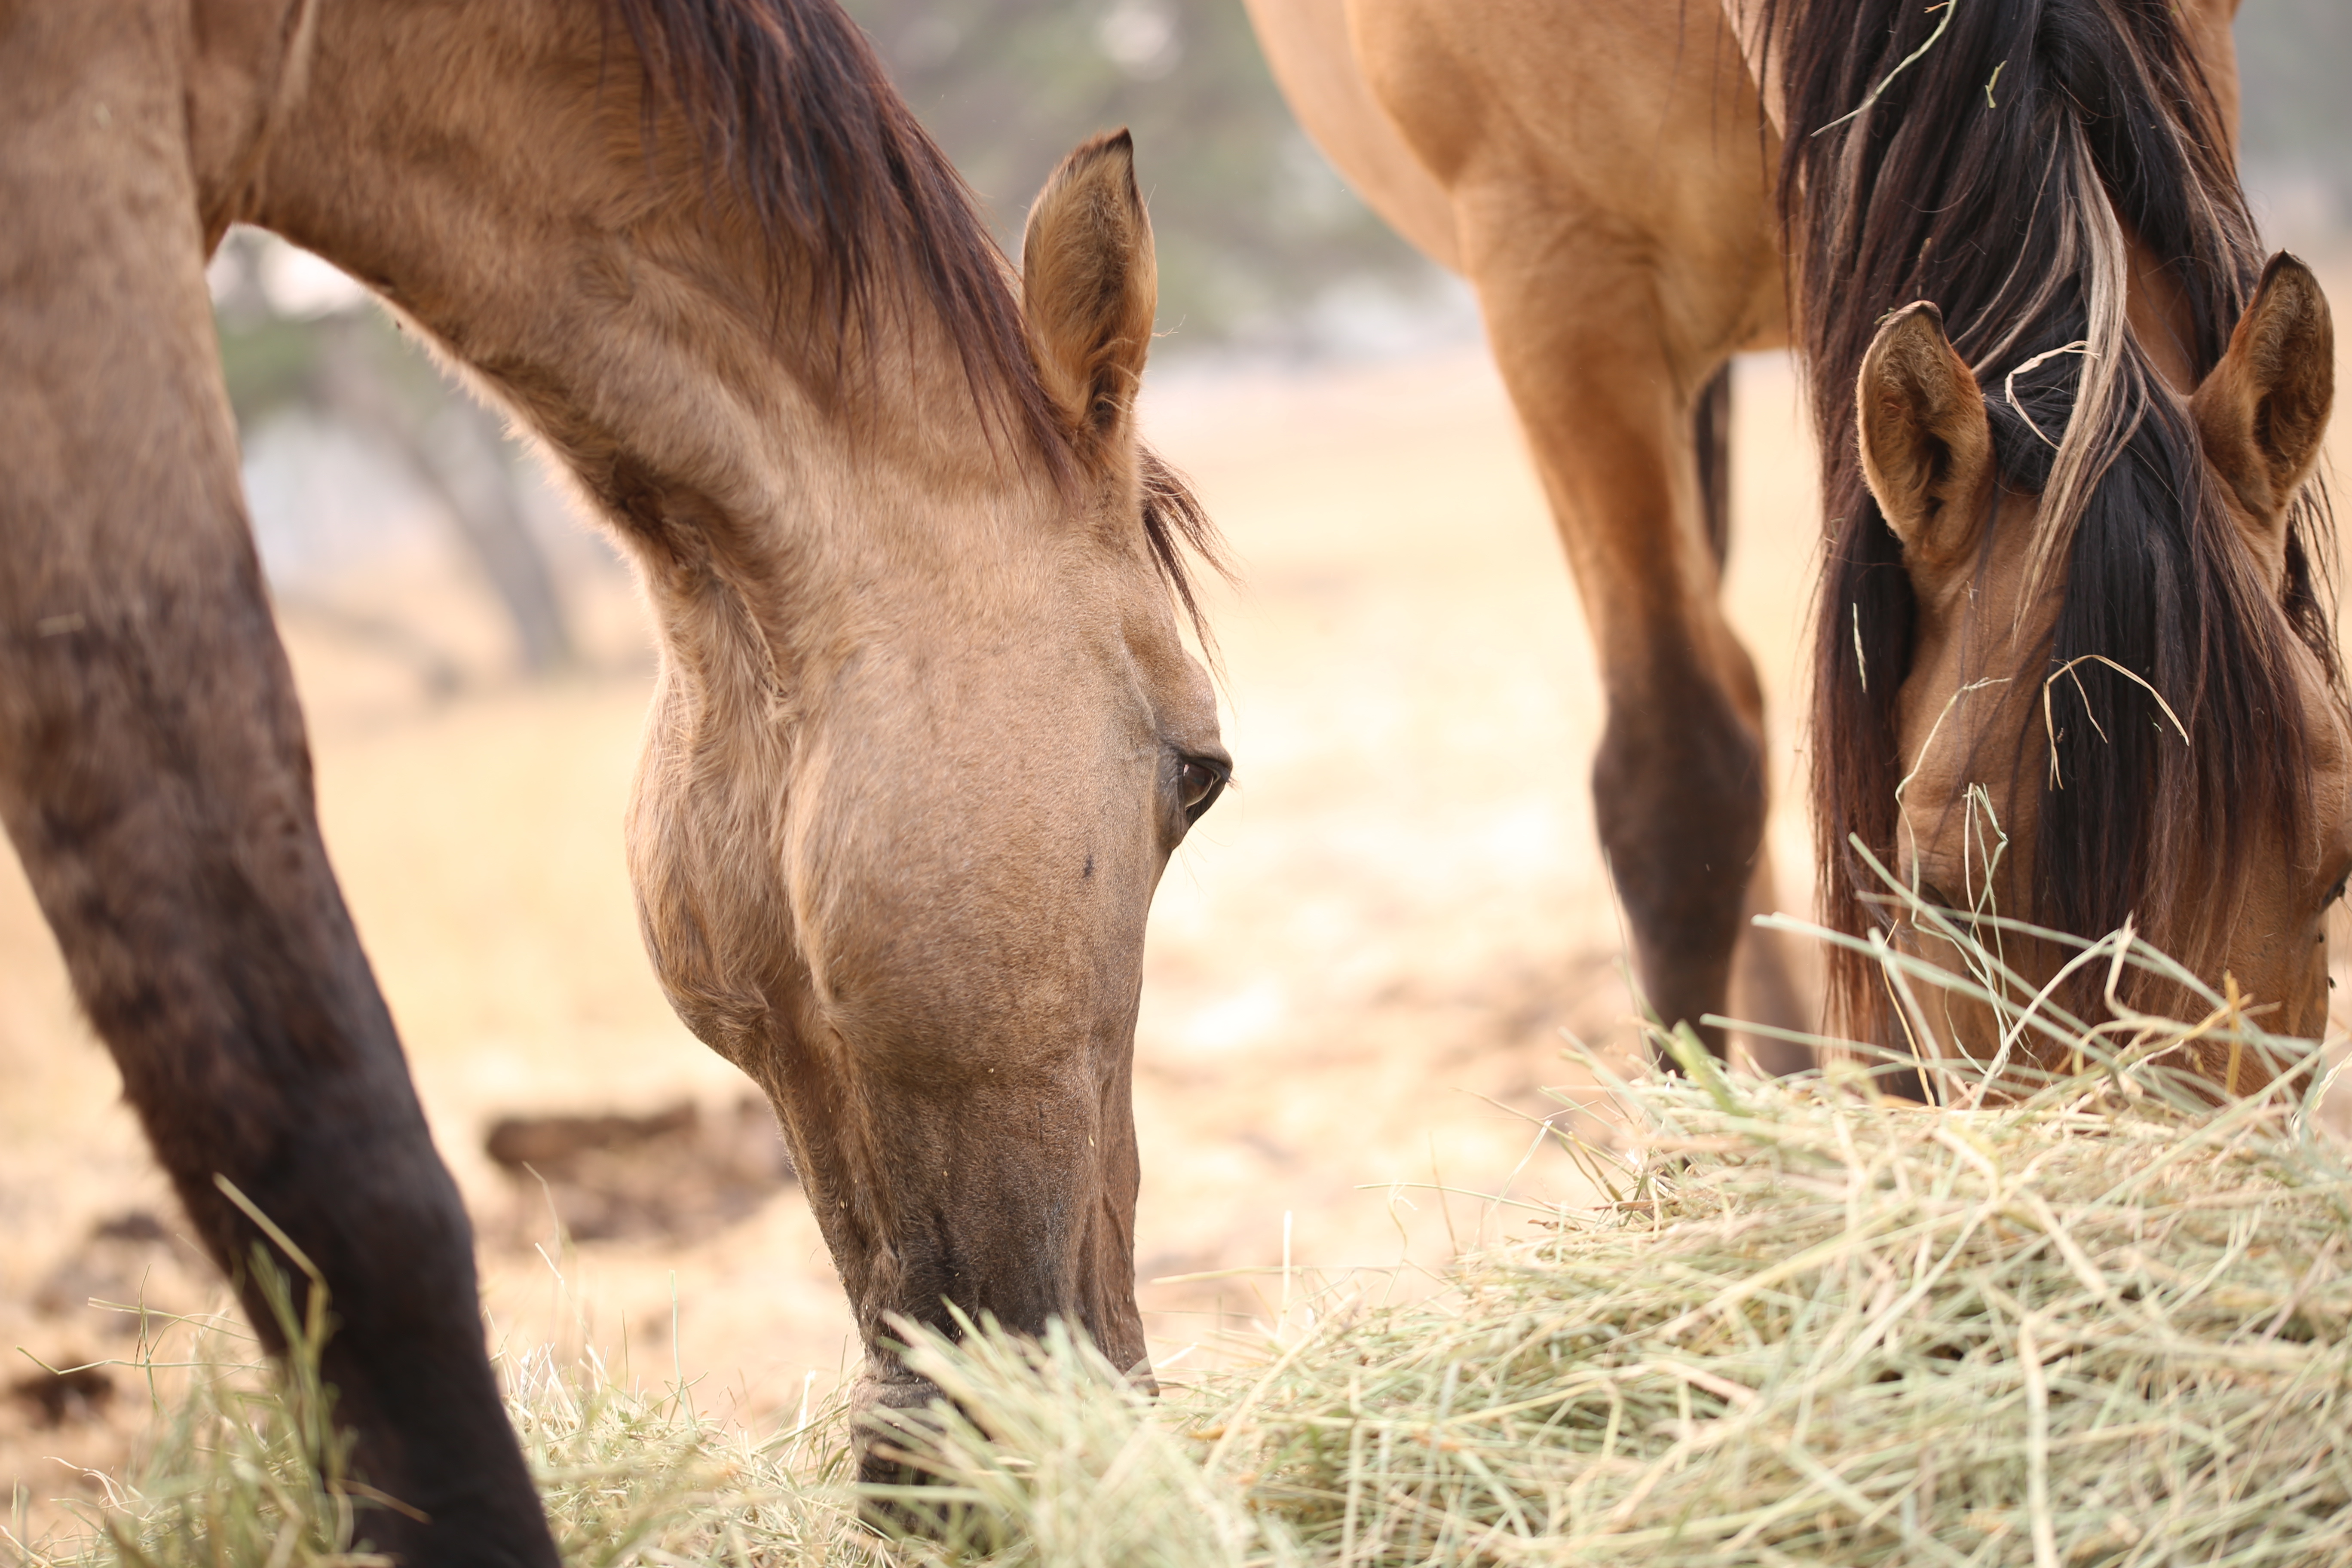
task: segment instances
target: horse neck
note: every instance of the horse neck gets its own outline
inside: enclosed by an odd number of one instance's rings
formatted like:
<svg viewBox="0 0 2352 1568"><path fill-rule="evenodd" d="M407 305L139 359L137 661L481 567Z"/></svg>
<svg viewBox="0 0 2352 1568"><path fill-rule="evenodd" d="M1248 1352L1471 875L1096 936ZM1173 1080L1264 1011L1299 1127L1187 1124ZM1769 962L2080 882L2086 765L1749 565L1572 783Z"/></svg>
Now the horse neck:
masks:
<svg viewBox="0 0 2352 1568"><path fill-rule="evenodd" d="M627 34L586 1L477 0L456 7L356 4L323 8L309 66L307 90L274 139L249 218L334 261L377 290L472 382L514 411L562 459L635 555L658 602L667 588L731 584L754 596L845 551L962 559L974 552L973 528L1039 514L1051 490L1039 461L982 416L943 326L910 287L859 324L811 307L818 291L733 204L726 174L703 168L698 137L667 121L647 140L639 62Z"/></svg>

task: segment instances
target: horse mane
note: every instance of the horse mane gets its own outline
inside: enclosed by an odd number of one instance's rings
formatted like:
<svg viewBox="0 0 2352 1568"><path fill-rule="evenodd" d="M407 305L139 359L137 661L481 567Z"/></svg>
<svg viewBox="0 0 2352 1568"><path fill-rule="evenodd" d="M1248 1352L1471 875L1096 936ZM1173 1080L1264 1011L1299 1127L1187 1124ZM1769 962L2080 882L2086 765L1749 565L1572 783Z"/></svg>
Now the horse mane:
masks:
<svg viewBox="0 0 2352 1568"><path fill-rule="evenodd" d="M2001 488L2042 495L2030 581L2065 577L2053 641L2013 677L2049 691L2052 736L2036 721L2000 763L2042 778L2032 889L2035 923L2095 938L2131 920L2199 973L2213 975L2265 826L2289 835L2307 820L2305 729L2288 638L2310 648L2342 701L2324 581L2325 498L2308 494L2291 514L2284 620L2246 560L2187 410L2125 327L2131 235L2180 289L2193 330L2186 351L2200 378L2220 360L2263 265L2219 111L2170 0L1768 0L1768 28L1788 94L1780 199L1823 475L1827 554L1816 612L1810 752L1820 884L1829 923L1853 935L1891 923L1855 841L1893 868L1900 778L1896 698L1911 660L1917 608L1900 551L1859 470L1853 387L1878 321L1911 300L1935 300L1987 396ZM1857 1039L1902 1038L1876 964L1841 950L1832 954L1831 1026ZM2154 694L2093 657L2126 666L2179 713L2189 742L2171 730Z"/></svg>
<svg viewBox="0 0 2352 1568"><path fill-rule="evenodd" d="M980 413L998 435L1037 451L1060 486L1070 486L1077 466L1070 435L1033 362L1009 263L983 221L967 184L904 102L863 33L834 0L603 0L637 51L644 76L645 141L654 145L661 105L670 103L696 134L706 176L740 199L771 250L792 257L806 284L804 330L829 331L834 374L846 371L851 342L895 312L921 302L937 316ZM1144 523L1154 562L1198 628L1204 626L1187 568L1187 549L1223 571L1213 525L1179 478L1148 451L1143 453Z"/></svg>

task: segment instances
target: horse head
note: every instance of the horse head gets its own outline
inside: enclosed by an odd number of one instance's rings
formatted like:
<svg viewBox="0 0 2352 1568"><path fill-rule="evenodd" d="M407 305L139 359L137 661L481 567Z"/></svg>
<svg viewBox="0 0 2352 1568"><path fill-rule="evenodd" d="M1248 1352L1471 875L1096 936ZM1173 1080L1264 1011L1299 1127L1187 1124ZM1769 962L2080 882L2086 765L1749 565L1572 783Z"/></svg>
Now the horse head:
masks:
<svg viewBox="0 0 2352 1568"><path fill-rule="evenodd" d="M2216 988L2233 984L2272 1032L2315 1037L2326 1023L2326 915L2352 868L2352 744L2333 673L2295 628L2296 595L2308 588L2293 513L2317 459L2332 397L2333 347L2328 306L2309 269L2284 254L2272 259L2217 364L2186 394L2144 365L2128 394L2138 417L2112 452L2062 560L2045 561L2057 430L2042 431L2006 372L1987 390L1948 341L1940 311L1922 301L1891 314L1872 341L1855 387L1863 476L1896 540L1916 606L1911 656L1895 702L1902 767L1893 877L1943 917L1916 910L1897 920L1895 940L1958 971L1968 963L1949 937L1966 929L2012 973L1984 977L2019 1001L2047 987L2078 1006L2107 981L2108 963L2067 965L2078 950L1985 919L1993 915L2085 936L2069 869L2138 893L2123 913ZM1933 1048L1991 1055L2002 1031L1990 1008L1958 991L1935 991L1913 1023L1936 1037ZM2219 1047L2190 1063L2220 1079L2231 1074Z"/></svg>
<svg viewBox="0 0 2352 1568"><path fill-rule="evenodd" d="M1137 439L1135 408L1157 297L1150 233L1124 133L1084 145L1052 176L1031 214L1024 252L1023 330L1059 448L1012 484L1003 452L868 431L853 442L859 509L783 551L712 564L708 531L647 568L667 654L628 835L646 938L668 995L691 1028L770 1091L870 1351L861 1405L919 1406L937 1396L887 1350L898 1319L954 1331L950 1308L1034 1333L1056 1317L1082 1324L1113 1363L1149 1378L1131 1264L1139 1169L1129 1089L1146 912L1167 859L1229 778L1210 680L1180 636L1178 537L1205 527L1179 482Z"/></svg>

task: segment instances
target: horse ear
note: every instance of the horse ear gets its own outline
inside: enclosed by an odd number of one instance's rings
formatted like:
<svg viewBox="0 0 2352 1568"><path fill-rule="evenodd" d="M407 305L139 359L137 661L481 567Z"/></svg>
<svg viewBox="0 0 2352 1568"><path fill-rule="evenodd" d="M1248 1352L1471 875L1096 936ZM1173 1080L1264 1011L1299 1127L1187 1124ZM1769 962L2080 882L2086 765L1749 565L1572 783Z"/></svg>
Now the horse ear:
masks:
<svg viewBox="0 0 2352 1568"><path fill-rule="evenodd" d="M1049 178L1030 212L1023 248L1024 310L1031 349L1046 389L1080 437L1105 447L1122 432L1140 383L1157 304L1156 263L1150 223L1134 178L1131 137L1123 130L1088 142L1071 153Z"/></svg>
<svg viewBox="0 0 2352 1568"><path fill-rule="evenodd" d="M2283 251L2273 258L2220 363L2193 394L2192 407L2206 455L2243 507L2245 535L2274 585L2284 580L2287 514L2296 492L2315 465L2332 405L2334 355L2331 313L2316 279L2301 261Z"/></svg>
<svg viewBox="0 0 2352 1568"><path fill-rule="evenodd" d="M1963 563L1975 543L1992 469L1991 437L1982 395L1972 373L1949 344L1937 307L1923 300L1896 310L1883 322L1865 355L1856 390L1860 453L1864 477L1893 531L1904 545L1906 565L1923 592L1928 585L1922 574L1941 575Z"/></svg>

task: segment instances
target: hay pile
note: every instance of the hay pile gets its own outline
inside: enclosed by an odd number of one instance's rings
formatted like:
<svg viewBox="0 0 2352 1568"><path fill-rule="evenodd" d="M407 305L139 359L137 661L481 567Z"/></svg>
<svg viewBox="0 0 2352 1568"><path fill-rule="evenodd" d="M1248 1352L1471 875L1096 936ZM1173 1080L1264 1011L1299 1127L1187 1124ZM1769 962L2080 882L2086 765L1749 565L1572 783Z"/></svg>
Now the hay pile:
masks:
<svg viewBox="0 0 2352 1568"><path fill-rule="evenodd" d="M1681 1040L1687 1075L1620 1086L1623 1130L1610 1150L1576 1145L1611 1204L1539 1215L1517 1240L1461 1261L1433 1300L1386 1307L1334 1285L1307 1325L1259 1347L1256 1364L1143 1401L1066 1331L1033 1345L979 1331L959 1344L916 1334L908 1356L959 1403L898 1436L941 1480L886 1500L929 1517L947 1542L883 1542L859 1525L837 1413L761 1442L697 1421L683 1390L650 1398L540 1360L518 1367L516 1415L574 1563L976 1563L1087 1568L1546 1562L1581 1564L2340 1564L2352 1561L2352 1163L2316 1123L2315 1053L2259 1034L2222 998L2197 1026L2142 1019L2084 1039L2081 1068L2004 1103L1981 1080L1947 1074L1940 1109L1888 1102L1858 1068L1782 1084L1735 1081ZM321 1517L300 1444L270 1437L269 1413L244 1404L191 1417L98 1540L32 1561L328 1563L352 1536ZM2167 1065L2192 1037L2220 1033L2302 1065L2263 1095L2221 1106ZM234 1517L236 1543L218 1557L200 1537ZM315 1429L314 1400L303 1398L286 1430ZM313 1521L289 1547L289 1508Z"/></svg>
<svg viewBox="0 0 2352 1568"><path fill-rule="evenodd" d="M2352 1288L2342 1247L2352 1186L2337 1152L2310 1140L2275 1100L2183 1116L2161 1100L2092 1092L2011 1110L1930 1110L1874 1104L1838 1092L1685 1082L1639 1085L1630 1097L1655 1130L1619 1202L1604 1212L1562 1215L1528 1239L1467 1261L1437 1303L1334 1321L1223 1408L1202 1412L1251 1504L1284 1518L1316 1561L1348 1563L1539 1559L1583 1563L2352 1563Z"/></svg>
<svg viewBox="0 0 2352 1568"><path fill-rule="evenodd" d="M1729 1079L1686 1037L1671 1044L1690 1074L1622 1086L1633 1131L1621 1155L1581 1150L1610 1205L1549 1215L1516 1242L1461 1261L1437 1300L1392 1310L1339 1306L1257 1370L1171 1394L1155 1415L1133 1406L1126 1442L1059 1449L1005 1346L920 1344L916 1357L977 1415L930 1444L935 1464L1004 1524L987 1542L1034 1563L1570 1563L1580 1564L2345 1564L2352 1552L2352 1164L2317 1124L2316 1052L2263 1034L2221 996L2196 1026L2129 1016L2080 1037L2079 1071L1991 1083L1963 1067L1942 1073L1939 1109L1886 1101L1859 1068L1783 1084ZM1066 1547L1068 1518L1140 1521L1173 1492L1165 1451L1187 1448L1223 1512L1194 1500L1173 1551ZM2212 1039L2267 1052L2294 1069L2264 1094L2224 1105L2172 1064ZM1071 1346L1027 1354L1063 1406L1080 1397ZM2165 963L2124 932L2088 951L2087 963ZM2009 1009L2020 1034L2043 1021Z"/></svg>

